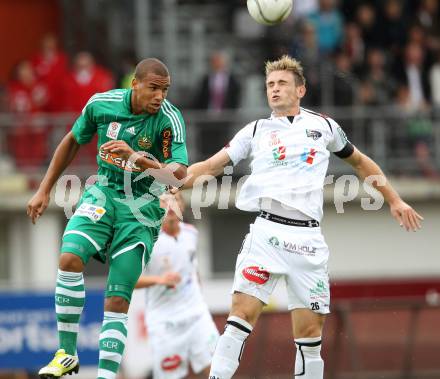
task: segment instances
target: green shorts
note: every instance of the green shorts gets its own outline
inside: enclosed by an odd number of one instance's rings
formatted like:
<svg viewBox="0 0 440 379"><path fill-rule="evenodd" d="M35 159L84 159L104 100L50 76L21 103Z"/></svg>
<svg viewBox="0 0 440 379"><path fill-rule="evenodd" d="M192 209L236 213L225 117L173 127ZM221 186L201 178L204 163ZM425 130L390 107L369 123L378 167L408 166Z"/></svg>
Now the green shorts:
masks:
<svg viewBox="0 0 440 379"><path fill-rule="evenodd" d="M133 268L133 272L139 270L138 277L142 269L142 263L147 264L154 244L157 239L165 210L160 207L158 199L149 195L144 198L128 201L124 192L99 185L93 185L84 192L78 204L75 212L66 227L63 237L61 251L63 253L72 253L80 257L85 265L93 257L104 263L108 258L111 270L112 264L128 260L121 258L127 254L139 254L144 259L139 259L139 267ZM108 283L113 286L119 283Z"/></svg>

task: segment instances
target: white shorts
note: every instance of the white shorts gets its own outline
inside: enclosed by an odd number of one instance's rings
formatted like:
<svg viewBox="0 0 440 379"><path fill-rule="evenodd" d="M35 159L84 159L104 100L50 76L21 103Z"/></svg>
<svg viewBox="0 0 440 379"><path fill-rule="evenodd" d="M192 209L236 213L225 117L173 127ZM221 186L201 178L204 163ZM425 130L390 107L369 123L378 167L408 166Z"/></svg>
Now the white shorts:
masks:
<svg viewBox="0 0 440 379"><path fill-rule="evenodd" d="M329 279L327 267L329 251L319 227L300 227L281 224L257 217L255 223L250 225L250 233L246 235L240 252L237 258L236 268L232 292L241 292L257 298L267 304L272 293L279 279L283 277L286 283L288 297L288 309L307 308L319 313L325 314L330 312L330 302Z"/></svg>
<svg viewBox="0 0 440 379"><path fill-rule="evenodd" d="M189 363L194 372L198 373L210 365L215 348L219 335L217 328L209 312L205 312L197 316L175 322L170 322L166 321L149 326L149 333L151 343L153 360L153 379L181 379L186 377L189 372Z"/></svg>

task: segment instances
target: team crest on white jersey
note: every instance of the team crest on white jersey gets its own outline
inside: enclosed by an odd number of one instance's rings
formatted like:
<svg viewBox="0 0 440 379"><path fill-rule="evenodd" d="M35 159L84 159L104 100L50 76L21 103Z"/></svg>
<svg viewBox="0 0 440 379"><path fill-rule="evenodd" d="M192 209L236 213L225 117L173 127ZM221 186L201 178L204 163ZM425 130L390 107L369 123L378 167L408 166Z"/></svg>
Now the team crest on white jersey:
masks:
<svg viewBox="0 0 440 379"><path fill-rule="evenodd" d="M322 133L320 131L316 130L314 130L306 129L306 133L307 137L309 137L316 141L317 140L321 137L322 137Z"/></svg>
<svg viewBox="0 0 440 379"><path fill-rule="evenodd" d="M119 132L121 128L121 124L117 122L111 122L108 127L106 135L108 138L116 140L118 136Z"/></svg>

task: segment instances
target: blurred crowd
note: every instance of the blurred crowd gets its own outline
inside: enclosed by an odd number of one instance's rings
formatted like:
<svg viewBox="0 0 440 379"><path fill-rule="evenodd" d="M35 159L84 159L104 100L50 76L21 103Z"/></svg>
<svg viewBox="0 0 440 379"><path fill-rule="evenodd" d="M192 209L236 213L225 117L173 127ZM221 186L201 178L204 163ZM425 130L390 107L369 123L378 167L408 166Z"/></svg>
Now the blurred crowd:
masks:
<svg viewBox="0 0 440 379"><path fill-rule="evenodd" d="M303 106L320 107L382 106L404 117L404 127L412 150L422 169L424 176L439 177L431 162L432 149L431 142L436 120L440 114L440 2L436 0L303 0L294 2L294 10L291 18L277 27L264 28L265 37L257 36L264 58L269 59L288 53L300 60L305 68L308 92L303 101ZM53 136L50 126L38 127L35 116L42 112L80 112L91 95L117 87L130 87L136 57L124 57L118 66L121 72L112 72L96 62L91 52L81 51L69 57L61 48L55 35L46 35L32 56L26 57L16 65L10 79L0 92L0 112L11 112L21 116L20 125L8 133L6 144L16 166L26 166L31 162L36 166L46 163L54 145L48 136ZM226 49L213 51L203 77L194 79L189 95L178 104L183 107L210 111L211 116L246 105L243 100L257 92L246 83L247 76L235 71L239 66L227 55L228 46L221 46ZM203 156L214 152L230 135L228 124L220 116L216 122L212 117L200 131L200 151ZM231 0L228 4L228 12L233 15L245 10L245 0ZM90 163L94 161L93 144L85 155ZM215 0L204 0L201 4L208 4ZM182 0L178 3L190 3L192 0ZM27 143L29 139L33 141L32 147ZM344 126L351 128L349 121Z"/></svg>
<svg viewBox="0 0 440 379"><path fill-rule="evenodd" d="M17 63L9 81L6 85L6 110L17 113L55 112L70 111L79 112L92 94L113 88L115 83L111 72L96 63L92 54L85 51L77 53L70 64L67 56L59 46L57 39L54 35L47 35L42 39L40 48L33 56L28 57Z"/></svg>
<svg viewBox="0 0 440 379"><path fill-rule="evenodd" d="M4 141L7 151L13 158L13 164L17 167L39 166L48 163L50 153L63 134L70 128L70 122L65 123L65 128L61 128L57 125L51 125L39 117L40 113L80 112L90 97L97 92L101 92L114 88L115 83L113 75L108 69L96 63L92 53L85 51L78 52L70 59L60 47L57 38L51 33L42 38L40 46L34 54L18 62L14 68L9 81L5 84L2 98L3 112L11 112L17 116L13 128L8 129ZM95 159L94 145L89 145L84 151L81 163L93 163Z"/></svg>
<svg viewBox="0 0 440 379"><path fill-rule="evenodd" d="M290 22L282 24L279 29L269 29L268 44L271 58L287 52L302 62L307 80L308 93L303 102L305 106L319 107L334 106L338 107L367 106L380 107L376 112L386 111L382 114L384 118L390 115L398 116L392 121L402 137L391 136L387 143L396 153L403 146L410 150L422 176L433 178L440 178L433 159L433 138L440 114L440 2L436 0L304 0L295 2L294 15ZM343 124L350 134L350 121ZM289 37L279 39L280 35Z"/></svg>
<svg viewBox="0 0 440 379"><path fill-rule="evenodd" d="M431 106L440 107L440 5L439 0L340 0L303 0L295 3L297 7L295 11L296 20L293 26L293 37L280 44L275 43L274 55L278 54L280 49L289 52L304 63L310 95L307 100L311 105L334 105L339 106L362 105L385 105L396 104L406 111L426 109ZM325 85L326 80L333 80L332 88L326 90Z"/></svg>

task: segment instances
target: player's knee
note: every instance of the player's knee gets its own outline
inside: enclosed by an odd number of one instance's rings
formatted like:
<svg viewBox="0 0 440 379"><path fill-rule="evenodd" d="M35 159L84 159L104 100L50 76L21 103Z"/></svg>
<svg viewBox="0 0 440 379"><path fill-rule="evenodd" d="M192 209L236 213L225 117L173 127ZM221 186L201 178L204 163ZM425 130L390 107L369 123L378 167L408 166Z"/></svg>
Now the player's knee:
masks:
<svg viewBox="0 0 440 379"><path fill-rule="evenodd" d="M320 325L310 324L311 325L306 325L296 330L296 334L295 337L298 338L311 338L319 336L322 334Z"/></svg>
<svg viewBox="0 0 440 379"><path fill-rule="evenodd" d="M261 307L259 303L255 304L252 302L244 302L239 300L241 299L234 296L231 308L230 316L235 316L246 321L247 322L255 327L255 325L261 312Z"/></svg>
<svg viewBox="0 0 440 379"><path fill-rule="evenodd" d="M105 303L104 305L105 311L113 312L118 313L126 313L128 312L129 304L128 300L123 297L119 296L110 296L105 299Z"/></svg>
<svg viewBox="0 0 440 379"><path fill-rule="evenodd" d="M83 272L84 268L84 265L82 259L78 256L74 254L70 253L63 253L60 257L59 263L59 267L62 271L73 272Z"/></svg>

